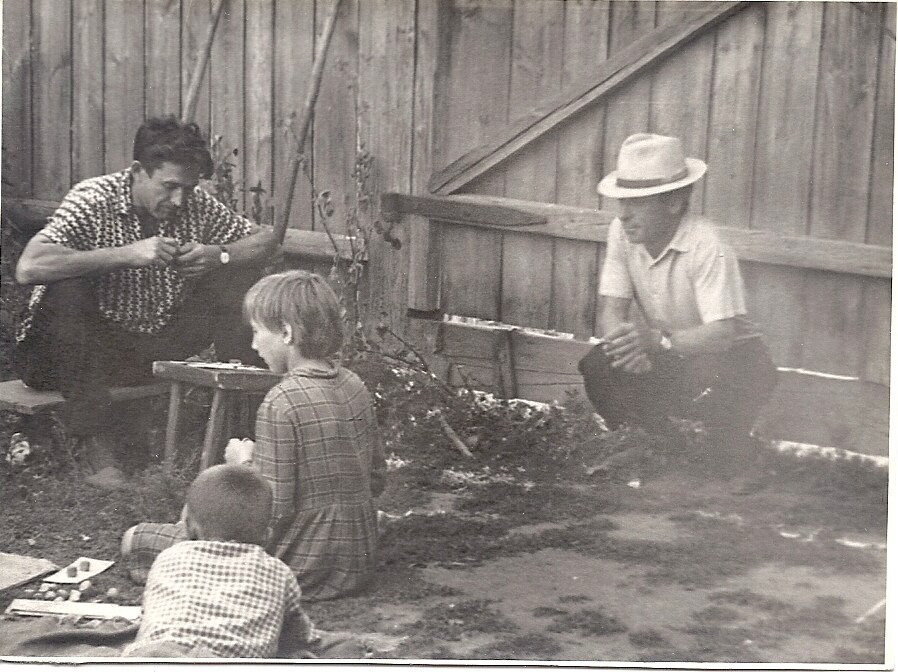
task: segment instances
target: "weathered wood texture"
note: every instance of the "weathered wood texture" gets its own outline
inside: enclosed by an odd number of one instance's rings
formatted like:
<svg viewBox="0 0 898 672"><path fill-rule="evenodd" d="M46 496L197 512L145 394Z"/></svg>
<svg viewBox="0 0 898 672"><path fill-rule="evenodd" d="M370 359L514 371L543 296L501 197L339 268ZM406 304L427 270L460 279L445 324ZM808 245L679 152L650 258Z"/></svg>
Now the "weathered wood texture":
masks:
<svg viewBox="0 0 898 672"><path fill-rule="evenodd" d="M680 134L689 152L707 159L711 167L692 204L719 222L742 257L753 315L769 335L777 363L855 375L876 383L888 383L894 126L895 6L887 3L670 3L588 0L343 0L306 156L318 190L329 190L337 209L332 222L340 229L356 195L352 169L362 144L372 153L377 187L422 195L430 176L465 155L487 157L482 148L517 129L536 129L513 152L461 188L474 193L609 209L594 192L596 182L614 166L619 143L631 132L650 130ZM57 200L78 178L128 165L133 128L146 114L179 113L216 0L4 0L3 107L4 195ZM526 231L438 224L440 217L425 213L438 237L419 226L393 225L399 251L378 239L372 248L371 306L387 312L397 332L407 328L401 296L429 306L438 288L442 310L586 334L594 332L603 227L581 213L555 213L548 222ZM277 197L294 148L283 130L302 103L316 38L333 0L226 0L195 120L237 150L235 176ZM559 97L602 73L621 77L607 92L578 107ZM321 230L308 183L301 179L290 227ZM410 249L426 261L414 272L431 283L423 294L408 284ZM685 30L707 12L723 11L720 21L692 36ZM670 50L645 38L690 37ZM551 110L562 113L546 121L539 113Z"/></svg>

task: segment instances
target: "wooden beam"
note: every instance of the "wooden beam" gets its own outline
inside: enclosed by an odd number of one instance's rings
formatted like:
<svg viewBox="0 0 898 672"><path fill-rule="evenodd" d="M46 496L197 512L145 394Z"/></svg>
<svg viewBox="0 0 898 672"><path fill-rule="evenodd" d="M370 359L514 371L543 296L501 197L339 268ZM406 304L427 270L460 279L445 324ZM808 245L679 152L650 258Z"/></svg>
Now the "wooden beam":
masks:
<svg viewBox="0 0 898 672"><path fill-rule="evenodd" d="M325 231L311 231L295 229L287 229L282 248L284 255L323 260L333 259L336 251L341 259L348 260L352 258L352 247L349 236L334 234L332 239ZM34 234L44 226L48 217L52 216L60 202L56 201L33 199L2 198L2 214L9 217L27 233Z"/></svg>
<svg viewBox="0 0 898 672"><path fill-rule="evenodd" d="M766 230L716 227L722 239L730 245L741 260L779 266L814 269L874 277L892 278L892 251L890 247L802 236L785 236L774 233L776 226L772 225ZM498 208L511 208L545 222L515 232L602 243L607 240L608 227L614 218L614 214L606 211L479 195L409 196L393 202L400 209L398 214L412 213L439 212L439 220L492 229L508 229L503 225L492 222L491 213Z"/></svg>
<svg viewBox="0 0 898 672"><path fill-rule="evenodd" d="M589 80L579 82L511 124L498 138L463 155L441 170L435 172L428 184L429 191L436 194L448 194L457 190L516 153L587 106L595 104L650 67L748 5L748 2L716 3L705 12L695 16L690 16L679 22L657 28L600 64Z"/></svg>
<svg viewBox="0 0 898 672"><path fill-rule="evenodd" d="M469 207L465 200L448 201L428 196L414 196L390 192L381 195L381 215L386 221L397 222L402 215L409 214L434 219L476 224L487 223L497 226L509 227L529 226L546 223L546 218L538 213L525 211L515 207L516 200L502 199L495 201L487 199L473 201Z"/></svg>

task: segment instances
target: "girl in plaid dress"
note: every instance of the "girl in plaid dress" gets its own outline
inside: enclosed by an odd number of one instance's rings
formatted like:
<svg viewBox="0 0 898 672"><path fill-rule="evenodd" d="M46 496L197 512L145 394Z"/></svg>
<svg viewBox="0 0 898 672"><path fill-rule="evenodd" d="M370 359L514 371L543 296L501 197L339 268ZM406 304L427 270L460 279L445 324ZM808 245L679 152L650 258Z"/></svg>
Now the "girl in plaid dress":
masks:
<svg viewBox="0 0 898 672"><path fill-rule="evenodd" d="M253 330L253 347L274 372L284 374L283 380L269 391L258 410L252 464L273 488L273 511L267 550L288 564L297 577L306 601L331 599L359 591L371 579L376 562L377 514L373 499L383 491L385 471L383 451L371 398L360 377L334 363L342 344L342 324L337 296L321 276L303 271L290 271L261 278L249 291L244 300L244 315ZM184 538L183 526L143 523L128 531L123 542L133 574L138 580L161 550Z"/></svg>

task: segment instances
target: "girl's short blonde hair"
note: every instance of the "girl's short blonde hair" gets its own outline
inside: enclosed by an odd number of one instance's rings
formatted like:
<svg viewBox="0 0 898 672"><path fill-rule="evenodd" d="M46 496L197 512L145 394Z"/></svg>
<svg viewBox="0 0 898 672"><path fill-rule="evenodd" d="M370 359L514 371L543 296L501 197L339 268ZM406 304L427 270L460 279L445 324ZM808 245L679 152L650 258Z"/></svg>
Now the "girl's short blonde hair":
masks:
<svg viewBox="0 0 898 672"><path fill-rule="evenodd" d="M243 301L243 315L247 322L255 322L274 332L279 332L286 324L291 326L295 342L304 357L314 359L328 359L341 350L343 339L343 328L338 298L325 279L316 274L300 270L293 270L263 277L250 288Z"/></svg>

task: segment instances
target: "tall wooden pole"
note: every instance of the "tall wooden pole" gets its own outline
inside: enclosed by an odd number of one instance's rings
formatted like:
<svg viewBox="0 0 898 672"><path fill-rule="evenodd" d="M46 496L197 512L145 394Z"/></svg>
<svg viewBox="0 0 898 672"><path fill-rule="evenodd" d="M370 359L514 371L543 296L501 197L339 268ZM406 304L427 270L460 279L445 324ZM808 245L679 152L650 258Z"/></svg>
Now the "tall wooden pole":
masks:
<svg viewBox="0 0 898 672"><path fill-rule="evenodd" d="M182 122L192 121L195 114L199 91L210 56L213 42L218 23L227 0L220 0L213 15L212 22L209 27L202 48L197 56L197 60L191 78L181 118Z"/></svg>

